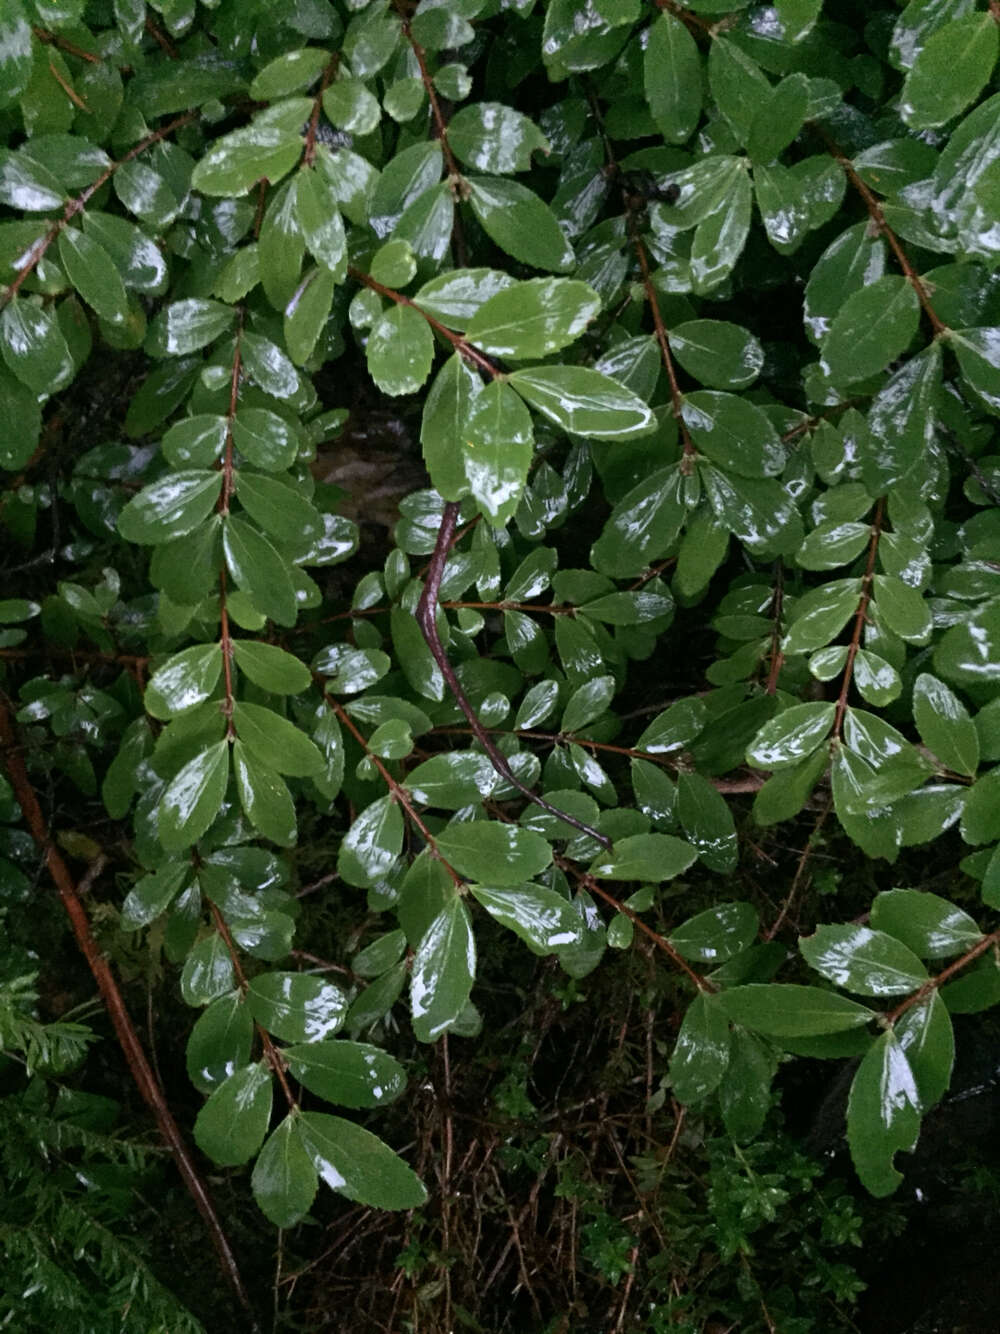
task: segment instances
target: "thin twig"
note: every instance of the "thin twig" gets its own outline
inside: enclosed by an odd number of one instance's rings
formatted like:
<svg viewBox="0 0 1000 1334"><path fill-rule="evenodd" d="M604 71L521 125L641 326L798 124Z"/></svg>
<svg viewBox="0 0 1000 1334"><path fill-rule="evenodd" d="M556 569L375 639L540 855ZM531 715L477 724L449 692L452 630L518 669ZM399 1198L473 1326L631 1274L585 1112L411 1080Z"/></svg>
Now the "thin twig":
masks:
<svg viewBox="0 0 1000 1334"><path fill-rule="evenodd" d="M871 597L871 589L878 547L884 515L885 501L884 497L878 500L872 524L866 568L862 580L862 586L851 641L849 645L840 691L837 703L832 736L839 739L847 703L855 659L858 651Z"/></svg>
<svg viewBox="0 0 1000 1334"><path fill-rule="evenodd" d="M43 855L66 912L79 947L91 971L138 1090L152 1112L162 1136L172 1154L180 1174L210 1234L228 1284L248 1316L253 1331L258 1329L234 1254L219 1219L206 1186L183 1139L130 1018L111 968L93 935L87 914L67 865L53 843L36 794L28 775L6 703L0 698L0 734L5 766L29 831Z"/></svg>

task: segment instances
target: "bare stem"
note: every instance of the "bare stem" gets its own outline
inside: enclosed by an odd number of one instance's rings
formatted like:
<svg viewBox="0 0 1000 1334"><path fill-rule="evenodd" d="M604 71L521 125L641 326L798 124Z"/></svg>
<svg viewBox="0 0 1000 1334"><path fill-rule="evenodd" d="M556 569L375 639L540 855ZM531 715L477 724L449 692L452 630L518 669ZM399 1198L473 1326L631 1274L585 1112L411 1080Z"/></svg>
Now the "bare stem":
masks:
<svg viewBox="0 0 1000 1334"><path fill-rule="evenodd" d="M858 651L871 597L871 589L878 546L884 515L885 498L879 498L872 525L866 569L862 579L862 588L855 617L855 621L838 699L832 735L839 738L842 726L852 679L855 659Z"/></svg>

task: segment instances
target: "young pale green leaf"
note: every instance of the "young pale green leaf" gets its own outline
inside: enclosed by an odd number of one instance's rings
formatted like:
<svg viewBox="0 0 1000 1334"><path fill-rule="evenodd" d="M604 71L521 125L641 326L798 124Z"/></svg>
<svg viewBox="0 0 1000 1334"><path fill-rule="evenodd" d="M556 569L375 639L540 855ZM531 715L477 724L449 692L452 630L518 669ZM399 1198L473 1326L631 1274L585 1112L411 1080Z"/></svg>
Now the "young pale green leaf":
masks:
<svg viewBox="0 0 1000 1334"><path fill-rule="evenodd" d="M638 397L619 383L595 370L579 366L544 366L512 373L509 378L510 385L535 408L565 430L577 435L605 440L630 439L647 434L655 428L655 419L649 407Z"/></svg>
<svg viewBox="0 0 1000 1334"><path fill-rule="evenodd" d="M828 734L833 722L836 706L832 703L816 702L792 706L769 721L757 734L747 751L747 762L759 768L771 770L785 769L797 765L813 753L822 743Z"/></svg>
<svg viewBox="0 0 1000 1334"><path fill-rule="evenodd" d="M168 851L180 851L197 842L213 822L224 800L229 770L229 741L223 740L198 754L181 768L165 789L157 810L157 830L160 841Z"/></svg>
<svg viewBox="0 0 1000 1334"><path fill-rule="evenodd" d="M654 120L667 143L682 144L689 138L700 117L702 102L702 62L696 43L687 28L674 14L665 11L660 13L651 26L644 56L644 93Z"/></svg>
<svg viewBox="0 0 1000 1334"><path fill-rule="evenodd" d="M660 834L637 834L616 840L612 852L601 854L590 868L592 875L605 879L643 881L655 884L675 877L692 865L699 853L691 844L670 835Z"/></svg>
<svg viewBox="0 0 1000 1334"><path fill-rule="evenodd" d="M494 919L513 931L537 952L547 953L562 947L569 947L581 944L583 935L580 918L571 902L552 890L536 884L523 884L514 887L502 888L479 885L472 887L472 894Z"/></svg>
<svg viewBox="0 0 1000 1334"><path fill-rule="evenodd" d="M469 879L496 886L515 886L529 880L548 866L552 858L551 850L546 840L533 832L493 820L451 823L436 836L440 855L461 874Z"/></svg>
<svg viewBox="0 0 1000 1334"><path fill-rule="evenodd" d="M876 1016L874 1011L837 993L820 988L790 984L768 984L752 983L725 990L719 997L720 1006L731 1021L751 1030L775 1038L791 1038L840 1032L864 1026Z"/></svg>
<svg viewBox="0 0 1000 1334"><path fill-rule="evenodd" d="M234 640L232 644L234 660L240 671L259 688L270 693L285 695L299 694L308 689L312 679L309 669L297 658L280 647L253 640Z"/></svg>
<svg viewBox="0 0 1000 1334"><path fill-rule="evenodd" d="M677 815L682 828L704 864L720 874L729 874L735 869L738 859L737 837L732 811L722 796L705 777L692 771L681 771L677 779Z"/></svg>
<svg viewBox="0 0 1000 1334"><path fill-rule="evenodd" d="M268 972L252 978L246 991L246 1001L253 1018L274 1036L289 1042L314 1043L332 1037L342 1025L348 1008L347 998L339 988L323 978L306 973Z"/></svg>
<svg viewBox="0 0 1000 1334"><path fill-rule="evenodd" d="M549 147L547 138L528 117L510 107L494 102L481 102L463 108L453 115L448 126L448 142L459 159L473 170L503 175L529 170L532 164L532 155L534 151L548 152Z"/></svg>
<svg viewBox="0 0 1000 1334"><path fill-rule="evenodd" d="M853 924L819 926L812 936L801 938L799 943L802 954L814 969L833 983L858 994L873 996L887 996L905 994L919 988L927 979L927 972L917 956L902 942L884 932Z"/></svg>
<svg viewBox="0 0 1000 1334"><path fill-rule="evenodd" d="M421 387L430 373L434 352L434 340L428 323L413 306L394 305L376 324L369 337L366 350L368 369L377 385L387 393L394 395L413 393Z"/></svg>
<svg viewBox="0 0 1000 1334"><path fill-rule="evenodd" d="M278 773L244 746L243 741L237 740L233 745L233 763L240 803L248 820L261 834L282 846L288 846L295 842L297 832L295 810L288 787Z"/></svg>
<svg viewBox="0 0 1000 1334"><path fill-rule="evenodd" d="M84 301L103 319L114 325L124 324L128 313L128 300L122 278L111 257L90 232L68 227L60 232L59 243L60 261L70 281Z"/></svg>
<svg viewBox="0 0 1000 1334"><path fill-rule="evenodd" d="M927 130L944 124L959 114L978 97L993 71L1000 43L996 20L991 13L978 12L956 18L932 34L919 52L905 79L901 96L900 113L904 121L915 130Z"/></svg>
<svg viewBox="0 0 1000 1334"><path fill-rule="evenodd" d="M889 1028L878 1038L863 1059L851 1085L847 1115L847 1136L853 1162L863 1185L878 1198L892 1193L903 1179L893 1165L896 1151L912 1151L918 1138L920 1126L920 1101L914 1074L895 1032Z"/></svg>
<svg viewBox="0 0 1000 1334"><path fill-rule="evenodd" d="M466 337L489 354L499 357L541 358L566 346L577 338L600 311L601 299L587 284L566 279L548 278L522 282L498 292L479 306L468 323Z"/></svg>
<svg viewBox="0 0 1000 1334"><path fill-rule="evenodd" d="M406 1074L401 1065L387 1053L373 1046L341 1040L331 1041L314 1041L283 1048L283 1058L287 1061L291 1075L312 1092L332 1103L351 1108L369 1108L384 1105L396 1099L406 1086Z"/></svg>
<svg viewBox="0 0 1000 1334"><path fill-rule="evenodd" d="M565 272L575 264L573 252L550 208L533 192L514 181L485 177L472 177L467 180L470 204L482 228L501 250L524 263L545 271Z"/></svg>
<svg viewBox="0 0 1000 1334"><path fill-rule="evenodd" d="M411 1011L414 1034L420 1042L432 1042L454 1024L467 1003L476 971L476 948L468 911L460 898L453 895L433 919L417 945L412 965L410 983Z"/></svg>
<svg viewBox="0 0 1000 1334"><path fill-rule="evenodd" d="M338 873L349 884L364 888L372 886L386 875L401 850L403 838L403 819L399 806L387 795L375 801L359 814L341 842L338 860Z"/></svg>
<svg viewBox="0 0 1000 1334"><path fill-rule="evenodd" d="M254 1167L251 1180L254 1198L265 1217L278 1228L291 1228L306 1215L313 1202L318 1184L317 1172L298 1132L295 1114L288 1114L264 1143Z"/></svg>
<svg viewBox="0 0 1000 1334"><path fill-rule="evenodd" d="M914 682L913 693L914 720L922 741L946 767L957 773L972 777L977 773L980 756L980 748L977 730L964 706L956 695L942 682L928 673L921 673Z"/></svg>
<svg viewBox="0 0 1000 1334"><path fill-rule="evenodd" d="M773 426L762 410L744 399L732 394L710 391L696 391L684 396L681 414L697 450L728 471L754 478L775 477L785 467L785 451Z"/></svg>
<svg viewBox="0 0 1000 1334"><path fill-rule="evenodd" d="M668 938L676 950L687 960L717 964L723 963L748 947L756 937L759 921L758 914L751 904L743 902L732 902L721 904L693 916L672 931Z"/></svg>
<svg viewBox="0 0 1000 1334"><path fill-rule="evenodd" d="M220 644L194 646L174 655L153 674L144 693L144 702L148 713L161 720L168 720L174 715L182 713L209 698L215 688L222 670L223 661Z"/></svg>
<svg viewBox="0 0 1000 1334"><path fill-rule="evenodd" d="M968 914L949 901L928 891L905 889L894 889L878 894L873 901L870 917L872 928L889 934L902 941L918 957L926 959L946 958L972 948L982 937L982 931Z"/></svg>
<svg viewBox="0 0 1000 1334"><path fill-rule="evenodd" d="M848 296L836 314L822 343L822 369L834 382L848 384L875 375L906 349L917 330L920 306L912 285L903 277L889 275L880 278Z"/></svg>
<svg viewBox="0 0 1000 1334"><path fill-rule="evenodd" d="M305 1112L298 1117L296 1123L301 1140L320 1178L334 1190L350 1199L377 1209L407 1209L419 1207L427 1200L427 1193L416 1174L380 1139L360 1126L341 1118L317 1112Z"/></svg>
<svg viewBox="0 0 1000 1334"><path fill-rule="evenodd" d="M272 1079L270 1071L265 1061L236 1070L213 1092L196 1118L194 1129L195 1140L201 1150L219 1166L235 1166L246 1162L256 1154L266 1133L272 1107Z"/></svg>
<svg viewBox="0 0 1000 1334"><path fill-rule="evenodd" d="M729 1059L730 1045L729 1019L721 1005L719 996L699 992L687 1010L679 1031L669 1067L670 1082L675 1096L684 1105L699 1102L717 1087L725 1074Z"/></svg>

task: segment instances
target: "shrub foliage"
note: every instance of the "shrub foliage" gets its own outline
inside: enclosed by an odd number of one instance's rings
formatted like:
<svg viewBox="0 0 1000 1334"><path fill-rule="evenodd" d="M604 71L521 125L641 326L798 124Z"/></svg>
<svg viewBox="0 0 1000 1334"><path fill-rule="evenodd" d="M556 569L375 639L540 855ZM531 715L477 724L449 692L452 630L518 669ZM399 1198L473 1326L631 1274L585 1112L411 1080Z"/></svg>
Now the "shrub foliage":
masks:
<svg viewBox="0 0 1000 1334"><path fill-rule="evenodd" d="M45 856L84 948L98 926L121 963L160 953L192 1015L186 1069L203 1102L190 1129L212 1164L246 1168L259 1209L279 1229L307 1218L320 1188L382 1210L420 1207L426 1184L376 1132L409 1073L389 1047L401 1023L423 1044L477 1035L492 1019L476 988L478 946L501 926L575 983L641 943L676 981L654 1117L704 1116L739 1146L755 1140L770 1113L774 1075L794 1058L855 1059L845 1129L857 1175L873 1196L891 1194L925 1117L950 1086L953 1019L1000 1001L1000 459L992 442L1000 403L1000 94L992 93L1000 17L995 4L869 4L486 0L6 0L0 18L0 456L7 587L1 605L3 903L13 922L46 892L31 873ZM362 483L347 497L332 464L380 415L421 446L426 479L401 497L386 541ZM818 846L832 847L859 883L847 922L807 888ZM22 977L3 1044L22 1053L46 1034L24 997L25 949L11 941L4 973ZM791 843L765 892L751 892L739 867ZM61 853L92 864L85 900ZM115 1015L116 979L96 957L95 975ZM958 869L931 893L921 865Z"/></svg>

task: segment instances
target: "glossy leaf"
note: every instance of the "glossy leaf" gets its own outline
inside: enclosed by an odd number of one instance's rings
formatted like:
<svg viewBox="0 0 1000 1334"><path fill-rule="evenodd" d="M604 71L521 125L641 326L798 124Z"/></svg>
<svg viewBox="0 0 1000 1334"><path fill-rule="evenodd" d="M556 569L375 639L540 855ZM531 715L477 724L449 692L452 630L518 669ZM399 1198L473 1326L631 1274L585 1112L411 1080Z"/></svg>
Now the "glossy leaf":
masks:
<svg viewBox="0 0 1000 1334"><path fill-rule="evenodd" d="M718 964L724 962L749 946L757 935L758 921L757 911L749 904L742 901L721 904L695 915L670 932L669 941L684 958L694 961Z"/></svg>
<svg viewBox="0 0 1000 1334"><path fill-rule="evenodd" d="M529 118L510 107L494 102L480 102L461 109L451 118L448 129L449 142L454 152L465 165L476 171L500 174L510 174L531 169L533 151L548 152L548 141Z"/></svg>
<svg viewBox="0 0 1000 1334"><path fill-rule="evenodd" d="M719 997L700 992L689 1006L678 1033L669 1068L671 1086L677 1099L685 1105L701 1101L718 1086L726 1072L730 1051L729 1020L721 1006Z"/></svg>
<svg viewBox="0 0 1000 1334"><path fill-rule="evenodd" d="M980 749L977 731L967 711L958 698L944 683L928 673L921 673L914 682L913 693L914 719L922 741L948 769L971 777L975 775L979 765Z"/></svg>
<svg viewBox="0 0 1000 1334"><path fill-rule="evenodd" d="M224 740L198 754L181 768L165 789L158 808L158 836L164 847L172 851L179 851L192 845L204 834L214 820L224 799L229 769L229 742Z"/></svg>
<svg viewBox="0 0 1000 1334"><path fill-rule="evenodd" d="M144 701L147 711L154 717L165 720L204 701L212 694L222 672L222 655L219 644L212 644L193 647L173 656L154 673L144 693Z"/></svg>
<svg viewBox="0 0 1000 1334"><path fill-rule="evenodd" d="M601 878L615 880L633 880L658 883L676 876L688 868L697 858L698 850L689 843L670 835L658 834L636 834L617 840L611 852L600 855L591 868L591 874Z"/></svg>
<svg viewBox="0 0 1000 1334"><path fill-rule="evenodd" d="M649 433L655 423L652 412L642 400L615 381L595 370L577 366L549 366L514 372L508 382L528 403L565 430L581 436L605 440L628 439Z"/></svg>
<svg viewBox="0 0 1000 1334"><path fill-rule="evenodd" d="M513 931L538 952L548 953L561 947L570 947L582 943L582 932L579 917L570 902L552 890L536 884L524 884L505 888L478 885L472 887L472 894L494 919Z"/></svg>
<svg viewBox="0 0 1000 1334"><path fill-rule="evenodd" d="M410 985L411 1012L414 1034L420 1042L432 1042L455 1023L467 1003L476 971L476 948L468 913L460 898L453 896L433 919L417 945L411 970Z"/></svg>
<svg viewBox="0 0 1000 1334"><path fill-rule="evenodd" d="M272 1099L272 1076L264 1062L239 1068L214 1091L196 1118L193 1135L199 1148L219 1166L232 1166L247 1162L258 1150L265 1136L270 1115Z"/></svg>
<svg viewBox="0 0 1000 1334"><path fill-rule="evenodd" d="M965 912L947 900L929 891L894 889L879 893L873 901L870 918L873 928L891 935L906 944L913 953L924 959L946 958L971 948L981 939L982 933L975 921Z"/></svg>
<svg viewBox="0 0 1000 1334"><path fill-rule="evenodd" d="M505 253L522 262L545 271L563 272L572 267L575 258L552 211L536 194L514 181L471 176L468 180L470 204L484 231Z"/></svg>
<svg viewBox="0 0 1000 1334"><path fill-rule="evenodd" d="M290 1074L312 1092L332 1103L353 1108L377 1107L392 1101L405 1089L406 1077L404 1070L395 1059L378 1048L364 1044L338 1040L334 1041L313 1041L283 1048L283 1057L288 1063Z"/></svg>
<svg viewBox="0 0 1000 1334"><path fill-rule="evenodd" d="M667 143L683 143L688 139L699 119L702 102L702 74L700 57L693 36L675 14L663 11L655 20L650 30L644 57L644 91L652 116Z"/></svg>
<svg viewBox="0 0 1000 1334"><path fill-rule="evenodd" d="M880 278L848 296L834 318L822 345L822 368L835 382L847 384L875 375L907 347L916 331L919 318L919 304L912 286L902 277L891 275Z"/></svg>
<svg viewBox="0 0 1000 1334"><path fill-rule="evenodd" d="M814 934L800 939L800 949L808 963L830 981L858 994L873 996L901 995L916 990L927 980L927 973L917 956L902 942L885 932L858 925L825 925L817 928Z"/></svg>
<svg viewBox="0 0 1000 1334"><path fill-rule="evenodd" d="M995 20L986 13L976 13L957 18L932 34L917 55L904 83L900 110L903 119L914 129L923 130L944 124L962 111L977 97L988 80L995 64L1000 41Z"/></svg>
<svg viewBox="0 0 1000 1334"><path fill-rule="evenodd" d="M318 1175L331 1188L350 1199L379 1209L405 1209L418 1207L426 1201L427 1194L418 1177L381 1139L356 1124L334 1116L312 1111L301 1114L297 1120L299 1135Z"/></svg>
<svg viewBox="0 0 1000 1334"><path fill-rule="evenodd" d="M875 1016L875 1012L835 992L816 987L787 984L752 984L727 989L719 996L719 1005L732 1021L752 1030L774 1038L791 1038L841 1032L866 1025Z"/></svg>
<svg viewBox="0 0 1000 1334"><path fill-rule="evenodd" d="M836 706L832 703L809 703L793 706L766 723L757 735L747 752L747 761L762 769L777 770L797 765L819 747L828 734L833 722Z"/></svg>
<svg viewBox="0 0 1000 1334"><path fill-rule="evenodd" d="M364 887L372 885L386 874L401 849L403 837L403 821L399 806L388 796L377 800L360 813L341 842L338 863L339 873L347 883Z"/></svg>
<svg viewBox="0 0 1000 1334"><path fill-rule="evenodd" d="M493 820L451 823L437 837L438 851L461 875L488 885L514 886L530 879L549 865L552 854L548 843L538 834Z"/></svg>
<svg viewBox="0 0 1000 1334"><path fill-rule="evenodd" d="M289 1228L301 1221L312 1205L318 1184L317 1172L299 1134L295 1114L289 1114L271 1134L262 1147L254 1167L251 1181L254 1198L258 1206L271 1223L280 1228Z"/></svg>
<svg viewBox="0 0 1000 1334"><path fill-rule="evenodd" d="M919 1095L913 1071L895 1033L888 1029L875 1042L863 1059L852 1082L847 1111L847 1135L852 1158L860 1179L871 1194L881 1198L892 1193L903 1179L894 1165L896 1151L913 1151L920 1129Z"/></svg>

